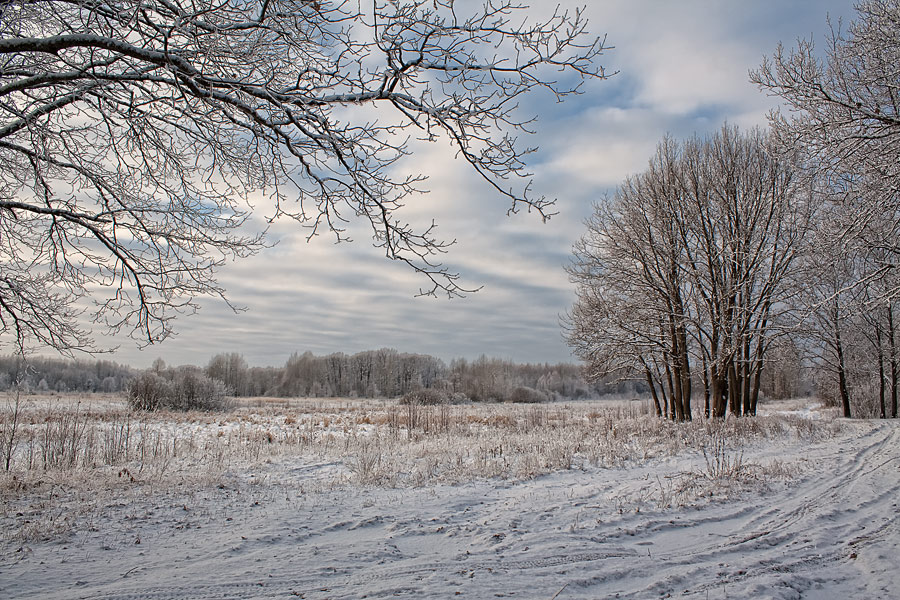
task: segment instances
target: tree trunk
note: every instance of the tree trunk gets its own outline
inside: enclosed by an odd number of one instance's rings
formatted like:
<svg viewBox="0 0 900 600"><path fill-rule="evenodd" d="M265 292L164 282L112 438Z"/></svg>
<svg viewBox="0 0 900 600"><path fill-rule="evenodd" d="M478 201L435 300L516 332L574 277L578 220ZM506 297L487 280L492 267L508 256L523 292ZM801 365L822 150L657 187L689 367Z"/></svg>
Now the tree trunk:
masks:
<svg viewBox="0 0 900 600"><path fill-rule="evenodd" d="M835 349L838 361L838 369L839 389L843 410L843 416L846 418L851 418L851 410L849 394L847 386L846 370L842 343L839 324L837 322L837 317L835 317L834 328L834 335Z"/></svg>
<svg viewBox="0 0 900 600"><path fill-rule="evenodd" d="M750 358L751 354L750 341L750 335L746 334L743 344L742 375L742 411L744 416L751 415L751 379Z"/></svg>
<svg viewBox="0 0 900 600"><path fill-rule="evenodd" d="M741 413L741 405L739 401L738 394L739 387L738 374L733 358L729 361L728 368L728 397L732 414L739 417Z"/></svg>
<svg viewBox="0 0 900 600"><path fill-rule="evenodd" d="M885 360L882 341L882 333L880 325L876 324L875 329L879 375L879 396L880 418L885 420L886 416L886 391L885 387L886 383L885 372Z"/></svg>
<svg viewBox="0 0 900 600"><path fill-rule="evenodd" d="M679 331L679 327L676 321L677 316L675 310L676 304L670 306L671 312L668 316L668 330L670 341L670 352L667 358L667 375L669 379L674 412L673 419L680 422L684 420L684 372L685 368L684 355L686 349L682 348L681 341L682 337Z"/></svg>
<svg viewBox="0 0 900 600"><path fill-rule="evenodd" d="M680 325L678 329L679 341L679 352L680 356L679 363L682 410L681 420L686 421L692 420L692 409L691 405L692 387L692 381L690 365L690 358L688 352L687 335L685 327Z"/></svg>
<svg viewBox="0 0 900 600"><path fill-rule="evenodd" d="M762 361L757 363L753 377L753 384L751 394L752 394L750 406L750 415L756 416L757 412L757 406L760 389L761 380L761 376L763 365Z"/></svg>
<svg viewBox="0 0 900 600"><path fill-rule="evenodd" d="M758 331L760 332L758 336L754 368L754 379L750 409L753 416L757 415L757 407L760 389L761 376L764 366L764 354L766 350L766 345L767 339L765 333L767 329L768 319L770 312L770 303L767 302L763 311L763 315L759 323Z"/></svg>
<svg viewBox="0 0 900 600"><path fill-rule="evenodd" d="M662 409L650 369L645 365L645 370L646 380L648 385L650 389L651 395L656 411L657 417L662 417L663 413Z"/></svg>
<svg viewBox="0 0 900 600"><path fill-rule="evenodd" d="M719 418L724 417L726 409L724 395L724 386L722 378L722 371L720 363L720 334L717 326L713 324L710 342L709 357L709 371L711 400L711 416Z"/></svg>
<svg viewBox="0 0 900 600"><path fill-rule="evenodd" d="M891 392L891 414L892 418L897 418L898 408L898 392L897 388L898 380L898 371L896 341L895 329L893 315L893 304L892 300L888 302L888 318L889 336L890 358Z"/></svg>
<svg viewBox="0 0 900 600"><path fill-rule="evenodd" d="M727 387L724 375L714 363L711 368L712 392L713 408L715 417L720 418L725 416L727 408L727 395L726 397Z"/></svg>
<svg viewBox="0 0 900 600"><path fill-rule="evenodd" d="M704 412L705 418L709 419L711 416L710 391L710 379L708 369L707 359L704 352L701 360L702 360L704 395Z"/></svg>
<svg viewBox="0 0 900 600"><path fill-rule="evenodd" d="M666 380L668 389L669 403L669 408L668 415L671 420L676 420L676 400L677 386L675 385L673 380L672 369L669 363L671 357L666 357L665 362Z"/></svg>
<svg viewBox="0 0 900 600"><path fill-rule="evenodd" d="M676 367L674 370L674 393L672 398L674 406L674 419L680 422L684 420L684 412L682 378L681 368Z"/></svg>
<svg viewBox="0 0 900 600"><path fill-rule="evenodd" d="M665 387L661 381L659 384L659 393L662 399L661 405L664 418L669 418L670 408L670 401Z"/></svg>

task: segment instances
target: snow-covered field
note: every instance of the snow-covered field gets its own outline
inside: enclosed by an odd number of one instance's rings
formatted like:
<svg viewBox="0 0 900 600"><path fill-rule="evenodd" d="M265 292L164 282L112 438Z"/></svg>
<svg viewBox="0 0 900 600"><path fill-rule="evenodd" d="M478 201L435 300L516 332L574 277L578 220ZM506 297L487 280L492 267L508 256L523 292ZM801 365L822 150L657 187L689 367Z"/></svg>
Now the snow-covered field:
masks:
<svg viewBox="0 0 900 600"><path fill-rule="evenodd" d="M519 406L460 406L410 409L389 402L337 401L251 402L226 415L130 415L116 399L92 398L80 401L27 400L18 422L9 473L3 473L0 554L0 598L162 599L167 598L624 598L900 598L900 530L896 517L900 500L900 433L894 421L846 421L806 402L767 405L759 418L675 425L644 414L640 403ZM2 433L11 431L7 412Z"/></svg>

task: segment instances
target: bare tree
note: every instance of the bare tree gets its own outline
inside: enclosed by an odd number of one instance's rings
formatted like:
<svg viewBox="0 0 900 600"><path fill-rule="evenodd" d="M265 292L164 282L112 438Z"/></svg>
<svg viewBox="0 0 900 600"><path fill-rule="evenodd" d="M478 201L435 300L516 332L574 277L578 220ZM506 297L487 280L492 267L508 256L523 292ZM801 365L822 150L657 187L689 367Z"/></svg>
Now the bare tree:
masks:
<svg viewBox="0 0 900 600"><path fill-rule="evenodd" d="M252 216L251 193L269 200L268 219L293 218L312 235L328 230L342 240L349 218L369 223L374 242L391 259L405 262L428 278L424 293L460 294L457 275L442 267L437 258L451 243L405 223L398 212L406 198L420 191L424 176L398 173L398 161L410 152L413 140L445 141L516 210L524 206L548 217L551 201L531 196L524 159L530 151L516 137L532 119L516 108L521 97L543 88L560 98L577 91L583 79L606 77L596 61L605 49L603 40L590 37L582 12L556 11L534 24L520 16L527 7L508 0L488 0L465 11L452 0L362 1L267 0L231 2L168 0L16 0L0 4L0 327L20 347L33 342L64 350L92 348L90 333L77 324L83 298L95 298L94 321L147 342L161 341L171 332L173 315L194 310L197 296L225 296L214 274L226 260L258 252L265 241L242 228Z"/></svg>
<svg viewBox="0 0 900 600"><path fill-rule="evenodd" d="M575 259L568 272L577 286L577 301L569 317L569 340L578 355L588 363L588 376L594 379L616 370L645 376L655 400L670 408L660 411L677 420L691 418L692 381L700 364L707 415L724 416L728 406L734 414L755 414L767 350L778 333L777 324L789 306L788 275L805 242L814 205L790 160L777 157L762 131L742 132L725 126L717 135L680 144L665 138L645 173L627 179L609 202L600 205L588 224L588 232L575 247Z"/></svg>
<svg viewBox="0 0 900 600"><path fill-rule="evenodd" d="M577 285L577 301L567 319L569 343L586 364L586 377L593 382L612 373L642 376L649 386L657 412L676 420L691 419L691 362L688 344L688 284L684 267L685 251L679 229L677 206L679 199L678 163L680 151L678 144L668 138L663 140L645 172L627 179L607 201L597 205L594 215L587 221L588 232L575 244L575 259L569 268L570 279Z"/></svg>
<svg viewBox="0 0 900 600"><path fill-rule="evenodd" d="M828 384L836 383L837 399L846 418L851 416L851 397L849 351L854 344L848 338L852 329L852 318L858 307L858 284L860 276L858 256L844 248L840 251L826 243L836 237L831 232L819 230L821 239L816 243L816 251L804 255L795 284L800 292L795 301L808 317L806 321L809 333L816 343L818 363L830 380ZM824 219L819 222L823 229L830 224Z"/></svg>
<svg viewBox="0 0 900 600"><path fill-rule="evenodd" d="M891 414L896 403L897 363L894 304L900 288L895 271L900 261L900 201L900 25L900 3L896 0L863 0L856 5L857 18L844 29L841 24L833 25L824 50L824 60L819 60L812 40L803 40L790 52L781 47L750 76L763 89L784 99L789 113L774 112L771 116L772 127L782 146L805 154L805 161L814 166L823 182L822 189L828 204L827 220L820 221L817 253L811 256L810 278L802 282L803 302L813 318L810 322L822 349L819 357L831 383L836 385L845 417L862 405L877 387L877 413L887 416L886 393L890 382Z"/></svg>
<svg viewBox="0 0 900 600"><path fill-rule="evenodd" d="M751 73L751 80L786 103L789 114L776 112L771 115L773 129L785 148L801 149L816 161L818 170L833 180L833 187L843 188L841 200L846 209L842 216L842 236L855 235L867 239L870 246L890 249L895 254L900 251L896 233L900 230L900 204L897 200L900 189L900 44L900 3L896 0L865 0L856 4L857 18L845 30L834 24L824 52L825 60L818 60L813 40L801 40L795 49L787 51L780 45L771 59L766 59L758 70ZM890 221L891 227L869 227L873 221Z"/></svg>
<svg viewBox="0 0 900 600"><path fill-rule="evenodd" d="M785 285L797 254L802 251L815 205L790 157L782 158L775 153L766 134L759 130L741 133L735 128L724 127L718 134L705 140L693 140L685 145L682 155L683 211L679 215L697 313L697 342L707 365L713 414L723 417L726 405L736 414L755 414L765 353L779 332L778 325L793 292Z"/></svg>

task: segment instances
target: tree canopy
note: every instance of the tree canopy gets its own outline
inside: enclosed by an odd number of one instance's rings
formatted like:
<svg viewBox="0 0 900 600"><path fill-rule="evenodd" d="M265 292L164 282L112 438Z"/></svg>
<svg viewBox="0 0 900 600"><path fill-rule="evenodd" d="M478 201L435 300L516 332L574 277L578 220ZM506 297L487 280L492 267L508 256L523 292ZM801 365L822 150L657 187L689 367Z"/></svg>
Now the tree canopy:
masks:
<svg viewBox="0 0 900 600"><path fill-rule="evenodd" d="M897 384L900 371L894 310L900 291L897 269L900 259L900 95L900 3L895 0L865 0L856 4L857 17L846 25L833 23L825 46L817 47L812 40L800 40L794 49L779 47L750 77L765 91L784 100L785 108L770 115L772 130L783 150L801 154L804 162L819 175L816 191L825 201L825 211L816 224L815 252L805 258L807 277L796 282L799 304L807 315L807 329L822 375L821 395L838 400L846 417L851 415L851 406L857 414L887 416L886 397L890 383L891 415L897 416Z"/></svg>
<svg viewBox="0 0 900 600"><path fill-rule="evenodd" d="M561 97L576 92L583 79L606 76L596 61L605 49L603 40L590 36L582 12L555 11L535 23L522 17L527 7L508 0L492 0L461 6L452 0L360 1L266 0L239 2L212 0L23 0L0 3L0 329L18 345L43 344L62 350L93 349L91 335L78 322L87 297L97 302L89 311L100 325L129 332L144 343L162 340L171 332L174 315L195 310L198 296L225 296L215 272L225 261L258 252L264 245L262 218L246 229L257 202L259 217L294 219L311 236L327 230L341 239L351 218L368 223L376 246L425 275L424 293L460 294L457 275L442 266L438 258L451 242L405 223L397 210L424 186L424 176L397 169L414 140L445 141L516 210L524 206L546 216L551 201L530 196L525 157L531 151L518 137L533 117L520 113L516 103L539 88Z"/></svg>
<svg viewBox="0 0 900 600"><path fill-rule="evenodd" d="M780 97L787 107L771 115L772 129L783 147L802 151L823 177L828 177L834 197L846 208L840 213L844 238L861 241L870 247L886 247L895 256L900 250L896 234L900 225L900 91L900 4L895 0L866 0L857 4L857 17L844 28L839 24L833 25L821 59L813 40L801 40L795 49L786 50L782 45L751 74L751 80L769 93Z"/></svg>
<svg viewBox="0 0 900 600"><path fill-rule="evenodd" d="M779 316L786 308L788 275L807 238L809 220L814 211L793 163L775 152L766 134L759 130L743 133L726 125L716 135L680 142L664 138L645 171L625 179L613 196L598 204L587 224L588 232L577 242L569 271L578 298L568 318L568 339L576 354L587 363L590 380L618 373L626 377L646 379L658 412L677 420L691 419L695 379L702 381L707 415L724 416L727 408L736 414L755 414L766 353L776 336Z"/></svg>

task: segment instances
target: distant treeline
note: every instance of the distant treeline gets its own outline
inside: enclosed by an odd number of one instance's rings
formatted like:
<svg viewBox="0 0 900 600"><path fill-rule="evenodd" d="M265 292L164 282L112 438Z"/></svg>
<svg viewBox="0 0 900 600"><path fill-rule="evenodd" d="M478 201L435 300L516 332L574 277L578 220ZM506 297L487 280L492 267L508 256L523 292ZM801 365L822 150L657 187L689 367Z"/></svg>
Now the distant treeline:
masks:
<svg viewBox="0 0 900 600"><path fill-rule="evenodd" d="M610 381L587 384L582 377L580 367L573 364L522 364L483 356L475 360L455 359L448 365L440 359L427 355L403 353L393 349L380 349L353 354L337 353L318 357L310 352L292 355L283 367L250 367L240 353L225 353L214 356L205 367L171 367L159 358L148 371L172 380L178 372L188 369L223 383L233 396L397 398L421 389L433 389L475 401L499 401L573 399L614 394L640 394L644 392L639 383ZM109 361L78 361L33 357L26 364L17 356L0 357L0 390L9 390L16 382L26 391L87 392L123 392L141 371Z"/></svg>
<svg viewBox="0 0 900 600"><path fill-rule="evenodd" d="M223 381L235 396L322 397L400 397L419 389L437 389L452 394L461 394L472 401L508 401L532 390L538 393L531 397L544 399L593 397L614 393L636 392L633 382L603 382L588 384L582 379L580 366L572 364L521 364L483 356L473 361L457 358L448 365L440 359L427 355L402 353L392 349L382 349L351 354L335 353L318 357L310 352L292 355L283 368L265 367L248 367L241 355L234 353L216 355L209 363L206 370L208 376Z"/></svg>
<svg viewBox="0 0 900 600"><path fill-rule="evenodd" d="M18 384L20 389L31 392L122 392L138 371L130 367L106 360L68 360L57 358L29 357L26 362L18 355L12 356L0 356L0 391L6 391Z"/></svg>

